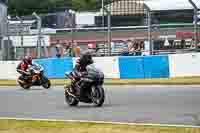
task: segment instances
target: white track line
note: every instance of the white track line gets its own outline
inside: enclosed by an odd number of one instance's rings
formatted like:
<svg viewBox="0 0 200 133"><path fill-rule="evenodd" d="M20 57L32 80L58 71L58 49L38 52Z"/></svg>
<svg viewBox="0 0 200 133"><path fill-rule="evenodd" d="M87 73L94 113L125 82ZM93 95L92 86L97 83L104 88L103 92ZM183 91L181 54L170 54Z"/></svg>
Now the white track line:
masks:
<svg viewBox="0 0 200 133"><path fill-rule="evenodd" d="M0 120L17 120L21 121L19 120L23 121L21 120L30 121L42 121L57 122L72 122L87 123L105 124L112 124L127 125L142 126L153 126L168 127L177 127L192 128L200 128L200 126L196 126L184 125L176 125L164 124L160 124L144 123L134 123L118 122L112 122L100 121L96 121L80 120L70 120L54 119L44 119L28 118L20 118L4 117L0 117Z"/></svg>

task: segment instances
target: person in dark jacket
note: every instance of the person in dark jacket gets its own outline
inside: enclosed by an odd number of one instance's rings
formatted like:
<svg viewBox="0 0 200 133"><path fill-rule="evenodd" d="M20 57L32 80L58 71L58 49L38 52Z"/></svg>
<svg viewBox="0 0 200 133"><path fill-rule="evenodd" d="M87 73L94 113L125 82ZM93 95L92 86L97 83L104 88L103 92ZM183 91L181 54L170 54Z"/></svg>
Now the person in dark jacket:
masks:
<svg viewBox="0 0 200 133"><path fill-rule="evenodd" d="M92 56L90 52L87 52L83 54L82 55L76 62L76 64L74 68L72 73L70 74L74 73L73 74L75 78L73 84L72 82L72 86L76 84L80 79L82 77L86 75L87 75L87 71L86 67L91 64L93 64L93 61ZM83 84L78 85L80 86L78 90L75 90L78 92L75 94L80 95L82 86Z"/></svg>

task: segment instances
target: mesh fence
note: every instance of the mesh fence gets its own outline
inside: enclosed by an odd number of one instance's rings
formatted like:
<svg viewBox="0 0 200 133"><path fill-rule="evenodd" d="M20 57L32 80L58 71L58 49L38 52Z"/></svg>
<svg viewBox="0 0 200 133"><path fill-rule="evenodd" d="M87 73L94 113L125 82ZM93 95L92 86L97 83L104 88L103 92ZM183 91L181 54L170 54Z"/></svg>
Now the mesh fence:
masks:
<svg viewBox="0 0 200 133"><path fill-rule="evenodd" d="M0 36L5 36L7 31L7 27L6 29L7 25L6 27L7 15L7 9L6 5L5 5L1 3L0 4Z"/></svg>

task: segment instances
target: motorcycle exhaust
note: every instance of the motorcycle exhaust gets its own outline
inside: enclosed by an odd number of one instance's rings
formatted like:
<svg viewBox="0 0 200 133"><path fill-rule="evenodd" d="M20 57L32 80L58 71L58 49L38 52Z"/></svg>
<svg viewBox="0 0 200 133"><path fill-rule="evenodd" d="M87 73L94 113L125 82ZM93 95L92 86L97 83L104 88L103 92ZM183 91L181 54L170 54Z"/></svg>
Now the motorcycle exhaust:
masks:
<svg viewBox="0 0 200 133"><path fill-rule="evenodd" d="M70 93L68 89L66 89L66 91L68 94L69 95L73 97L78 101L80 100L74 95L75 94Z"/></svg>

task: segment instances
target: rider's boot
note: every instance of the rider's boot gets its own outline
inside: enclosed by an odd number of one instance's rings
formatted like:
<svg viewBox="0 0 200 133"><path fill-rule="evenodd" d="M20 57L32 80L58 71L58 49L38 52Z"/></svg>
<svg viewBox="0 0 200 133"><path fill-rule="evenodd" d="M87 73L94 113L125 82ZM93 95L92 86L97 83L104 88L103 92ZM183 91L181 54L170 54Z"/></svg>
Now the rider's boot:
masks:
<svg viewBox="0 0 200 133"><path fill-rule="evenodd" d="M76 88L76 94L77 96L81 96L83 94L81 92L84 86L84 83L82 82L78 82L80 83L77 83L75 90Z"/></svg>

